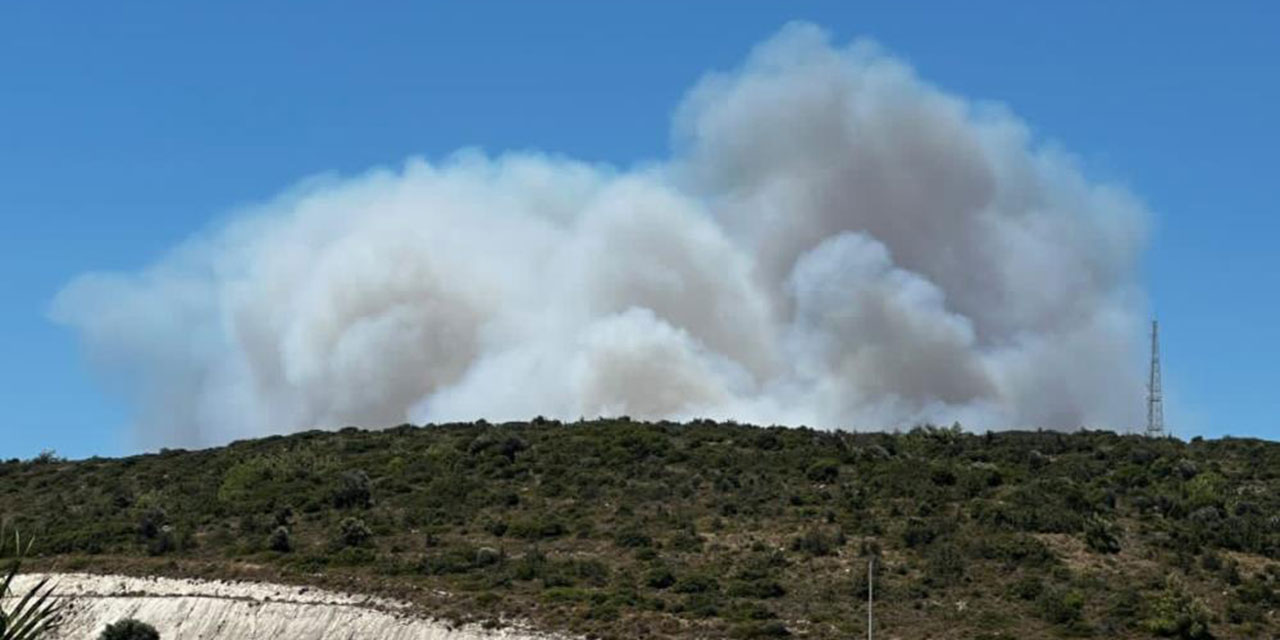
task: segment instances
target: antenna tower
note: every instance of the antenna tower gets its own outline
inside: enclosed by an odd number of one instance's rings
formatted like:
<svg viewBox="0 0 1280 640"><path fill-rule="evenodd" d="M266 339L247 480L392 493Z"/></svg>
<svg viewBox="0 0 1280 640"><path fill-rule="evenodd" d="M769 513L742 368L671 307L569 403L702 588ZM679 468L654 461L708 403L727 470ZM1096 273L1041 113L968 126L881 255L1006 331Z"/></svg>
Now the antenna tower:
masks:
<svg viewBox="0 0 1280 640"><path fill-rule="evenodd" d="M1158 321L1153 320L1151 332L1151 354L1147 402L1147 423L1145 433L1146 437L1162 437L1166 436L1164 426L1159 344Z"/></svg>

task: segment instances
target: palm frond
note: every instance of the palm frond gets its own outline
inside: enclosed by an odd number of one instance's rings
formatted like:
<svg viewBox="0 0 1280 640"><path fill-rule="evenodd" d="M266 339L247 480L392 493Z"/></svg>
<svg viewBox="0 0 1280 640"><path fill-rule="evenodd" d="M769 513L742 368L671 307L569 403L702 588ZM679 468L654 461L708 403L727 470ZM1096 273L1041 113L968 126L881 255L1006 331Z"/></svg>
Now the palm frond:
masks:
<svg viewBox="0 0 1280 640"><path fill-rule="evenodd" d="M0 584L0 640L36 640L43 637L58 624L64 603L54 596L54 587L48 578L42 579L26 591L12 608L7 608L5 600L16 597L12 592L13 583L20 572L23 559L32 547L29 539L25 547L19 534L14 532L16 554L10 565L4 572L3 580ZM0 530L0 540L5 536Z"/></svg>

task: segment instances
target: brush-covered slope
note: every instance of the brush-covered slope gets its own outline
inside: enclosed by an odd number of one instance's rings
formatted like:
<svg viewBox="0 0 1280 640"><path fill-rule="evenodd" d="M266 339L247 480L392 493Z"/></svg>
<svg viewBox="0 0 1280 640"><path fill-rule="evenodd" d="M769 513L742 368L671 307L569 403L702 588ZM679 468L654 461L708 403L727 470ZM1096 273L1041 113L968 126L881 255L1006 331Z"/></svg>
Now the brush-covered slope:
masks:
<svg viewBox="0 0 1280 640"><path fill-rule="evenodd" d="M525 619L543 628L616 638L795 636L845 638L864 634L867 561L876 558L876 621L885 638L1153 637L1276 637L1280 627L1280 444L1238 439L1186 443L1104 433L1014 432L972 435L949 429L918 429L906 434L858 434L709 423L641 424L623 419L572 424L458 425L307 433L242 442L210 450L67 462L51 457L0 464L0 510L12 525L37 537L40 569L268 579L375 593L415 602L432 614L467 620Z"/></svg>

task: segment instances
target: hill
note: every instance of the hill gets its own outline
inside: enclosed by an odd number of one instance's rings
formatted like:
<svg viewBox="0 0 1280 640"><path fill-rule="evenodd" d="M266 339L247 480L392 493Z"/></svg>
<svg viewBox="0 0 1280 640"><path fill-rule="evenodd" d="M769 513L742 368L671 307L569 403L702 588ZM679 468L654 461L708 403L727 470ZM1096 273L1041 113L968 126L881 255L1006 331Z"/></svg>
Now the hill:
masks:
<svg viewBox="0 0 1280 640"><path fill-rule="evenodd" d="M1005 432L974 435L954 429L922 428L901 434L832 432L700 422L644 424L622 419L563 424L539 419L529 424L478 424L304 433L238 442L222 448L70 462L51 456L0 463L0 510L9 524L37 537L35 569L202 578L245 578L314 585L400 598L436 616L462 621L528 620L540 628L608 638L731 637L859 638L865 633L866 565L876 558L876 621L884 638L1277 637L1280 625L1280 444L1254 440L1158 440L1100 432Z"/></svg>

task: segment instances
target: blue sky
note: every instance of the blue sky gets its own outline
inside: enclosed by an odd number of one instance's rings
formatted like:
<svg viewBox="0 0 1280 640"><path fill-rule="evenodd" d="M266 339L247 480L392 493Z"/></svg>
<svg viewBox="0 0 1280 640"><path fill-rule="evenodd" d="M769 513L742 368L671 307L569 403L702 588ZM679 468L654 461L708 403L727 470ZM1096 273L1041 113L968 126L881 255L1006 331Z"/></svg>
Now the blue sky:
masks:
<svg viewBox="0 0 1280 640"><path fill-rule="evenodd" d="M497 150L534 148L623 165L663 156L668 151L670 116L680 97L704 71L734 67L751 47L791 19L808 19L830 30L838 42L868 36L913 65L922 77L957 95L1005 103L1045 139L1078 155L1093 176L1127 185L1156 215L1144 277L1162 323L1169 424L1179 435L1280 437L1276 414L1280 253L1276 251L1275 149L1280 148L1280 37L1280 9L1274 3L1165 3L1156 13L1141 3L1076 2L1053 7L1024 2L924 3L699 2L381 3L376 13L358 3L255 3L226 1L195 8L153 3L5 3L0 9L0 357L0 398L6 413L0 457L28 457L48 447L72 457L130 452L127 406L87 372L72 332L47 320L48 303L66 281L87 270L134 270L152 262L168 248L238 206L268 198L303 177L325 171L352 173L417 154L437 158L465 145Z"/></svg>

